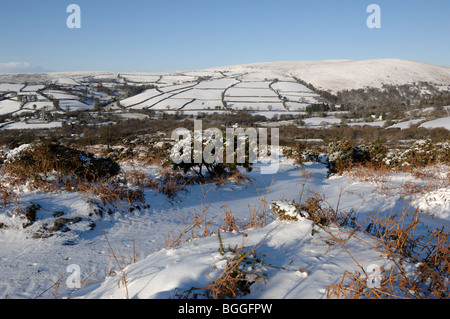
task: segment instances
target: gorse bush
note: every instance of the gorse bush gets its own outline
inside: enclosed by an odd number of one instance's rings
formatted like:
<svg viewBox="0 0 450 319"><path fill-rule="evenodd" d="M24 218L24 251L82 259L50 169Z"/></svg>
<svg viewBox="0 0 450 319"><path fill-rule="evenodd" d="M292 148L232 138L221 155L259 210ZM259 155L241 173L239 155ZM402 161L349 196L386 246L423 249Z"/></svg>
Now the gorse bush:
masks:
<svg viewBox="0 0 450 319"><path fill-rule="evenodd" d="M306 150L306 145L302 143L297 143L292 147L288 147L283 149L283 155L290 158L294 159L297 164L301 164L303 163L305 159L304 154Z"/></svg>
<svg viewBox="0 0 450 319"><path fill-rule="evenodd" d="M448 164L450 163L450 143L446 142L434 143L430 140L417 140L410 148L403 150L392 151L386 154L386 155L383 159L383 163L391 167L418 166L422 166L439 163Z"/></svg>
<svg viewBox="0 0 450 319"><path fill-rule="evenodd" d="M63 182L74 178L85 181L105 180L116 175L120 172L120 166L115 162L108 158L97 158L92 154L84 152L56 143L42 143L40 144L29 144L23 145L9 153L3 163L2 168L4 173L19 179L25 180L30 179L36 182L46 182L56 179L56 183Z"/></svg>
<svg viewBox="0 0 450 319"><path fill-rule="evenodd" d="M352 164L359 163L366 161L370 158L368 153L365 149L358 146L353 146L348 139L344 139L329 144L327 149L328 155L328 166L331 172L335 173L343 170L350 167Z"/></svg>
<svg viewBox="0 0 450 319"><path fill-rule="evenodd" d="M430 140L418 140L411 146L405 149L388 149L382 141L377 141L367 144L369 145L353 146L347 138L339 141L328 144L328 166L331 173L337 173L350 168L356 164L363 164L370 163L376 167L381 166L392 169L412 166L413 167L422 167L428 165L439 163L450 164L450 142L444 142L434 143Z"/></svg>
<svg viewBox="0 0 450 319"><path fill-rule="evenodd" d="M371 163L381 165L388 152L388 149L381 140L376 140L376 141L369 143L369 145L361 147L362 157L362 161L367 161Z"/></svg>
<svg viewBox="0 0 450 319"><path fill-rule="evenodd" d="M251 144L248 137L244 136L234 137L232 148L233 154L226 153L226 156L232 156L233 161L228 163L225 158L226 142L219 148L211 148L210 144L212 137L205 131L204 138L195 135L193 139L183 139L175 142L174 147L170 150L169 157L166 161L165 165L170 165L173 170L181 170L185 174L189 172L195 173L199 181L203 181L209 178L227 177L236 174L241 166L248 172L252 171L252 164L250 161L250 150ZM243 161L239 156L240 152L239 145L241 142L244 147ZM194 138L201 146L200 150L195 147ZM173 161L174 158L181 158L182 160L178 162ZM258 154L257 147L253 150L254 154ZM210 160L205 159L206 155L211 156ZM195 160L201 156L201 161ZM206 175L204 170L206 170Z"/></svg>

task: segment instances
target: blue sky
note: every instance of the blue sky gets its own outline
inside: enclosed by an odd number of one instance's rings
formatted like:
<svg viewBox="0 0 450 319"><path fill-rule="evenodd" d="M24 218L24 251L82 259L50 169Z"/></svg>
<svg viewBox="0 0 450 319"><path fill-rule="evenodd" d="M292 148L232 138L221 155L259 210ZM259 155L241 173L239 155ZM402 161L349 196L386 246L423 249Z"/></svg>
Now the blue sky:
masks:
<svg viewBox="0 0 450 319"><path fill-rule="evenodd" d="M395 58L412 60L441 65L450 65L450 1L446 0L338 0L279 0L275 1L257 0L226 1L208 0L166 0L162 1L144 0L119 1L115 0L4 0L2 4L0 14L0 72L82 71L89 70L124 72L128 71L151 72L191 70L220 66L258 62L336 59L366 59ZM367 16L366 8L373 2L381 7L381 29L369 29L366 24ZM69 29L65 23L69 15L66 10L70 3L78 4L81 9L81 29Z"/></svg>

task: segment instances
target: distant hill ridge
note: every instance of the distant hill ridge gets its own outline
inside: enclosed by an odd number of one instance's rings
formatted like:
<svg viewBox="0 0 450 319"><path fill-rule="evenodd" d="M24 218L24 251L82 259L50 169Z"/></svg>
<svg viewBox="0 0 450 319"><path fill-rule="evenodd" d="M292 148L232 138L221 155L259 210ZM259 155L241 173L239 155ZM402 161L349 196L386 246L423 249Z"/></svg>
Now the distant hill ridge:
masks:
<svg viewBox="0 0 450 319"><path fill-rule="evenodd" d="M218 68L213 68L208 70L216 70L238 72L247 72L251 71L269 75L292 76L311 84L318 89L328 91L335 93L342 90L349 90L370 87L381 88L382 84L399 85L426 82L442 87L443 89L450 90L450 66L441 66L407 60L395 59L378 59L376 60L334 60L312 61L294 61L258 63L230 66Z"/></svg>

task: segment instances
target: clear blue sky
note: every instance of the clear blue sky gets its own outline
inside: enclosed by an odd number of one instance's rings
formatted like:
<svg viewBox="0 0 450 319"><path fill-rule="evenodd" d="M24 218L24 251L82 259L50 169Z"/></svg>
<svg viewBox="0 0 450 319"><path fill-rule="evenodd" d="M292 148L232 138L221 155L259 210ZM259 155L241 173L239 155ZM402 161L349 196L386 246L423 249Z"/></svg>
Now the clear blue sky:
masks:
<svg viewBox="0 0 450 319"><path fill-rule="evenodd" d="M307 0L279 0L275 1L259 0L224 1L212 0L130 0L126 1L110 0L3 0L0 9L0 72L77 71L85 70L154 72L198 69L219 66L257 62L338 59L366 59L393 58L406 59L442 65L450 65L450 0ZM382 29L369 29L366 24L367 14L366 9L371 2L381 6ZM67 7L71 2L81 6L81 29L70 29L66 27Z"/></svg>

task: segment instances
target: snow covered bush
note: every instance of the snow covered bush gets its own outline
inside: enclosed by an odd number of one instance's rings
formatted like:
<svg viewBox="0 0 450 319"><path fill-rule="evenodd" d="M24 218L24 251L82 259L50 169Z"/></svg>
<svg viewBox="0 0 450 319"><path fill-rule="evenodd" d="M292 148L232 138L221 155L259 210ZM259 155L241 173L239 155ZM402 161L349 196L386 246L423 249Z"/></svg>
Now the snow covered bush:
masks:
<svg viewBox="0 0 450 319"><path fill-rule="evenodd" d="M219 231L218 235L219 243L219 254L218 259L223 262L217 265L224 270L211 284L204 288L206 293L207 298L220 299L226 299L244 296L250 293L250 286L256 282L267 277L265 273L265 256L258 253L255 247L249 249L243 245L239 247L238 246L225 248L222 241L221 236Z"/></svg>
<svg viewBox="0 0 450 319"><path fill-rule="evenodd" d="M439 162L448 162L450 158L450 145L448 142L442 143L434 143L430 140L419 140L414 143L412 147L400 154L400 159L401 165L423 166L434 163Z"/></svg>
<svg viewBox="0 0 450 319"><path fill-rule="evenodd" d="M297 203L294 201L289 202L285 201L272 201L271 210L280 220L295 221L309 220L313 222L313 224L321 226L328 226L331 222L336 220L336 213L330 206L326 204L324 195L316 194L308 198L301 203Z"/></svg>
<svg viewBox="0 0 450 319"><path fill-rule="evenodd" d="M371 142L367 145L356 146L352 146L348 140L344 139L339 141L328 144L328 167L333 174L350 168L356 164L370 164L376 167L382 166L390 169L395 168L418 167L439 163L447 164L450 163L450 142L444 142L434 143L430 140L416 140L413 145L405 149L389 149L380 141Z"/></svg>
<svg viewBox="0 0 450 319"><path fill-rule="evenodd" d="M371 142L366 146L362 146L361 148L362 154L361 159L372 163L375 164L381 165L388 152L388 148L386 147L382 141L378 140Z"/></svg>
<svg viewBox="0 0 450 319"><path fill-rule="evenodd" d="M436 153L434 146L430 140L419 140L414 143L414 145L401 154L402 163L404 163L407 165L418 165L422 166L435 161Z"/></svg>
<svg viewBox="0 0 450 319"><path fill-rule="evenodd" d="M450 163L450 142L442 142L434 143L430 140L418 140L410 147L403 150L392 150L388 152L382 160L385 165L392 168L413 167L422 167L427 165L439 163L446 164Z"/></svg>
<svg viewBox="0 0 450 319"><path fill-rule="evenodd" d="M252 171L252 164L249 160L250 147L251 143L247 137L243 136L234 137L232 148L232 154L228 154L227 141L225 141L220 149L213 148L210 143L213 134L204 132L203 136L198 136L195 133L193 138L187 138L176 141L170 152L168 162L174 170L181 170L186 174L190 172L194 172L199 180L204 180L208 177L214 178L219 177L225 177L237 173L240 167L244 168L248 173ZM238 161L239 155L239 146L238 139L242 139L240 142L244 145L245 153L243 157L243 162ZM225 158L225 148L227 151L226 157L234 158L229 163ZM178 163L174 159L182 159ZM257 155L257 149L252 151ZM207 174L205 174L204 169L206 169ZM193 142L197 139L197 143ZM199 157L202 160L198 161Z"/></svg>
<svg viewBox="0 0 450 319"><path fill-rule="evenodd" d="M2 150L0 150L0 165L4 165L3 164L6 159L6 153Z"/></svg>
<svg viewBox="0 0 450 319"><path fill-rule="evenodd" d="M297 143L292 147L287 147L283 149L283 155L290 158L294 159L297 164L301 164L305 161L305 157L304 154L306 150L306 145L302 143Z"/></svg>
<svg viewBox="0 0 450 319"><path fill-rule="evenodd" d="M171 172L167 170L163 170L157 177L146 177L143 186L152 189L156 190L172 199L177 196L178 192L185 190L186 185L192 184L192 180L188 177L178 172Z"/></svg>
<svg viewBox="0 0 450 319"><path fill-rule="evenodd" d="M357 146L353 146L348 139L345 139L329 143L327 150L328 156L328 167L332 173L335 173L343 170L349 167L354 163L361 162L363 157L361 148Z"/></svg>
<svg viewBox="0 0 450 319"><path fill-rule="evenodd" d="M5 208L9 202L13 200L14 196L14 192L8 187L0 184L0 198L2 207Z"/></svg>
<svg viewBox="0 0 450 319"><path fill-rule="evenodd" d="M12 150L7 156L2 166L3 172L19 181L31 180L37 185L44 183L53 181L57 184L73 179L85 181L105 180L118 174L120 170L120 166L115 162L108 158L97 158L92 154L84 152L56 143L40 143L36 144L26 144Z"/></svg>
<svg viewBox="0 0 450 319"><path fill-rule="evenodd" d="M315 147L309 147L305 144L300 142L296 144L292 147L287 147L283 148L283 155L289 158L294 159L297 164L301 164L307 162L320 162L320 151L322 150Z"/></svg>
<svg viewBox="0 0 450 319"><path fill-rule="evenodd" d="M328 146L328 165L331 172L335 173L341 171L350 167L354 164L363 163L370 163L376 165L381 165L388 151L387 147L379 140L371 142L367 145L358 145L352 146L349 140L344 139L339 141L330 143Z"/></svg>
<svg viewBox="0 0 450 319"><path fill-rule="evenodd" d="M290 202L284 201L272 201L271 210L276 215L279 220L298 221L304 219L308 216L307 212L301 210L300 206L294 201Z"/></svg>

